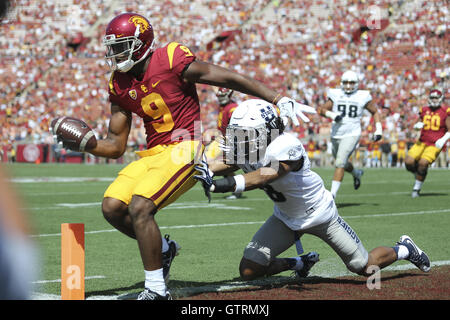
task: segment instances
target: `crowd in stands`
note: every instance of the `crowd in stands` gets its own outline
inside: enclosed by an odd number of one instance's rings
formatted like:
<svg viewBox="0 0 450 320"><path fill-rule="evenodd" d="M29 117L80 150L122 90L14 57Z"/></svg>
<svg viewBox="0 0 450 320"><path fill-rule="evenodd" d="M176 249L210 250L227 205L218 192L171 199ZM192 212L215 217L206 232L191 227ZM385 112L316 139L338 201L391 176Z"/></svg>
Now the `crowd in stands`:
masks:
<svg viewBox="0 0 450 320"><path fill-rule="evenodd" d="M99 137L105 136L109 119L108 87L110 72L104 58L104 50L101 41L106 25L113 16L125 11L137 12L148 17L153 26L160 47L174 40L190 47L199 59L216 63L262 81L284 94L315 107L326 101L326 89L339 86L341 73L351 68L361 76L361 88L370 90L382 116L385 136L382 141L394 146L400 138L412 143L417 134L412 128L418 117L418 109L427 103L427 91L434 86L441 86L448 96L448 90L445 86L450 76L448 44L450 39L447 1L400 0L396 1L374 0L318 0L312 1L274 0L230 1L218 0L168 1L66 0L55 3L39 0L16 0L14 9L0 26L3 35L0 39L0 119L1 145L11 149L20 142L53 143L48 127L52 119L64 115L82 118L93 128ZM331 124L328 119L313 115L309 124L294 129L305 143L312 138L325 155L324 140L328 140ZM213 87L197 85L202 109L202 121L205 129L214 128L217 120L218 104ZM136 146L146 144L141 120L135 117L129 145ZM368 113L363 119L363 139L369 139L373 130L371 119ZM233 95L239 101L247 98L238 92Z"/></svg>

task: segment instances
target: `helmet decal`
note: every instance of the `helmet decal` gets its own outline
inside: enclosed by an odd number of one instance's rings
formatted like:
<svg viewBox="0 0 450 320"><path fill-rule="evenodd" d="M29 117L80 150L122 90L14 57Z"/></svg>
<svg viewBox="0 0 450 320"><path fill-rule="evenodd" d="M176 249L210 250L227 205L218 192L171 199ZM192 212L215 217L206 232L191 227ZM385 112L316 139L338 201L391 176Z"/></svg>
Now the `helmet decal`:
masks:
<svg viewBox="0 0 450 320"><path fill-rule="evenodd" d="M140 33L144 33L146 31L150 28L150 26L148 22L141 16L135 15L131 17L130 17L128 21L129 23L133 23L137 28L139 25L139 29Z"/></svg>
<svg viewBox="0 0 450 320"><path fill-rule="evenodd" d="M122 13L113 18L107 26L103 42L107 49L106 58L111 68L120 72L127 72L135 65L147 57L155 48L153 29L147 18L135 13Z"/></svg>
<svg viewBox="0 0 450 320"><path fill-rule="evenodd" d="M268 122L272 121L275 117L275 115L273 111L273 108L268 107L270 106L265 106L267 107L260 109L261 115L262 118L267 122Z"/></svg>

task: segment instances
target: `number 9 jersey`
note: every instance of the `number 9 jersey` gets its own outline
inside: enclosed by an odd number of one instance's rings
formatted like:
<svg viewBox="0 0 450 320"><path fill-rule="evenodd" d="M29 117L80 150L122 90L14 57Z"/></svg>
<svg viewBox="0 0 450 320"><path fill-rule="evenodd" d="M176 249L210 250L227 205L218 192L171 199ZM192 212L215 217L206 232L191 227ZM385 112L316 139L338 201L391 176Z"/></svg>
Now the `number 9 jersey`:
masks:
<svg viewBox="0 0 450 320"><path fill-rule="evenodd" d="M109 82L109 99L111 103L116 104L122 108L136 114L143 119L147 138L147 148L149 149L158 145L166 145L181 141L201 139L199 98L197 94L195 84L184 81L182 77L183 72L197 57L186 47L174 41L162 48L156 49L153 53L148 66L143 76L142 80L138 80L128 73L114 72ZM197 138L194 134L200 135Z"/></svg>
<svg viewBox="0 0 450 320"><path fill-rule="evenodd" d="M365 107L373 98L368 90L358 90L350 94L346 94L342 89L329 89L327 92L327 98L333 102L332 111L338 113L342 116L342 120L339 122L333 122L331 136L333 138L339 139L344 137L357 136L361 135L361 125L360 121Z"/></svg>

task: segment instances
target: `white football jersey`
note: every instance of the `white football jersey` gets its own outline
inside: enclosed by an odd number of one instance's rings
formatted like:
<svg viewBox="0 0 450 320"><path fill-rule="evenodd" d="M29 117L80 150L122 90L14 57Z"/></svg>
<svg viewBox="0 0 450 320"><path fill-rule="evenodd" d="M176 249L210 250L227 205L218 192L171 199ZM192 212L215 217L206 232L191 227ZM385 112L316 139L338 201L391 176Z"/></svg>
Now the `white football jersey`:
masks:
<svg viewBox="0 0 450 320"><path fill-rule="evenodd" d="M304 163L302 168L295 172L290 172L286 175L276 180L263 188L266 193L274 202L274 215L282 221L293 230L298 230L308 228L329 221L334 217L336 210L332 210L334 203L331 193L324 186L323 181L319 175L310 170L310 162L301 141L294 136L288 133L283 133L271 142L266 149L264 160L256 165L239 165L244 172L254 171L263 166L277 166L279 161L292 161L299 160L304 156Z"/></svg>
<svg viewBox="0 0 450 320"><path fill-rule="evenodd" d="M333 138L341 138L351 136L356 136L361 135L361 118L363 114L364 108L373 98L368 90L358 90L351 94L347 94L341 89L328 89L327 96L333 103L332 111L341 114L343 118L339 123L333 122L331 136Z"/></svg>

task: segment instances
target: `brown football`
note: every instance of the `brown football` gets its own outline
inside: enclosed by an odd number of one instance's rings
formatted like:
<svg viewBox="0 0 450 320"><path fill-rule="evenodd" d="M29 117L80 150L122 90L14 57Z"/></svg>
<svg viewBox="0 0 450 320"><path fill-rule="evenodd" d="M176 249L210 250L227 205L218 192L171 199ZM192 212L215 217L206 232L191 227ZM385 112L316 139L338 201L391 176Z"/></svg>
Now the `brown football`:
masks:
<svg viewBox="0 0 450 320"><path fill-rule="evenodd" d="M63 142L64 147L76 151L82 151L89 150L96 147L97 141L94 133L92 129L82 120L70 117L65 116L52 120L51 124L51 128L54 136L56 136L56 139Z"/></svg>

